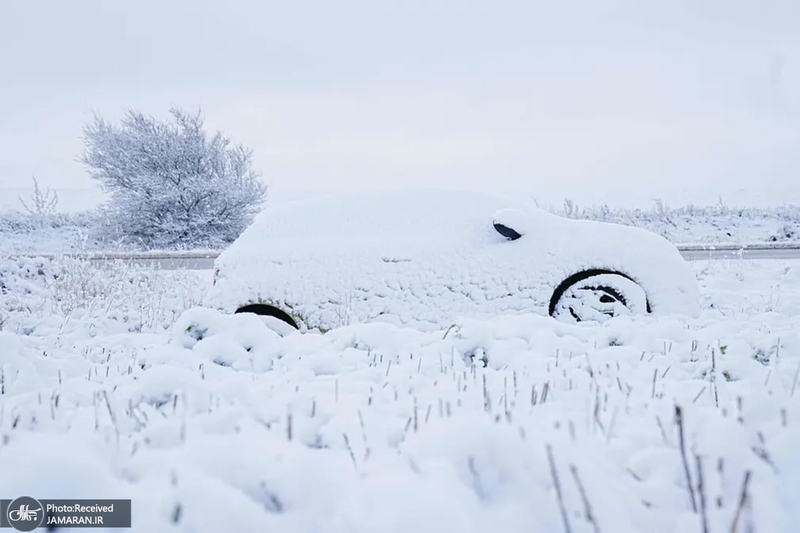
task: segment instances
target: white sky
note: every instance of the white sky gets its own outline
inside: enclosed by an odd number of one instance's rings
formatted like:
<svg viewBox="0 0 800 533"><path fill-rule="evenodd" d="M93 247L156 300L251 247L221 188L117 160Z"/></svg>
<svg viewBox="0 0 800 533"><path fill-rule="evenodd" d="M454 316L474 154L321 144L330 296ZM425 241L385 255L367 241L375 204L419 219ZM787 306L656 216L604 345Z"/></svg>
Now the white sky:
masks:
<svg viewBox="0 0 800 533"><path fill-rule="evenodd" d="M0 188L25 187L34 174L43 185L58 188L88 188L94 186L79 163L81 125L95 112L114 120L129 106L160 116L172 105L203 108L210 128L223 130L236 141L254 148L256 162L276 198L357 188L433 185L525 192L549 201L571 196L580 202L645 203L658 196L673 204L714 203L720 195L729 203L800 203L800 2L794 0L549 1L363 0L273 2L252 0L144 0L121 2L102 0L0 0Z"/></svg>

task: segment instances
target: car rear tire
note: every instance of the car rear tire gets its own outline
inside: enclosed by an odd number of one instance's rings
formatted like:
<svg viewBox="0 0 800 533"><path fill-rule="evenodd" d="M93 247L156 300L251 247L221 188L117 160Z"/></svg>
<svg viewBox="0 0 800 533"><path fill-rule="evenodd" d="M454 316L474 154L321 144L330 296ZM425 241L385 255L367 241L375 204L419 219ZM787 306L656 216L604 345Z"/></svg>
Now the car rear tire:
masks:
<svg viewBox="0 0 800 533"><path fill-rule="evenodd" d="M622 274L600 270L586 272L573 276L564 282L555 292L550 307L550 315L557 319L573 323L589 321L603 322L615 316L649 313L650 309L646 294L636 282Z"/></svg>
<svg viewBox="0 0 800 533"><path fill-rule="evenodd" d="M295 329L299 329L299 327L294 319L286 312L276 307L265 304L251 304L237 309L235 313L251 313L263 316L270 316L278 319L290 325Z"/></svg>

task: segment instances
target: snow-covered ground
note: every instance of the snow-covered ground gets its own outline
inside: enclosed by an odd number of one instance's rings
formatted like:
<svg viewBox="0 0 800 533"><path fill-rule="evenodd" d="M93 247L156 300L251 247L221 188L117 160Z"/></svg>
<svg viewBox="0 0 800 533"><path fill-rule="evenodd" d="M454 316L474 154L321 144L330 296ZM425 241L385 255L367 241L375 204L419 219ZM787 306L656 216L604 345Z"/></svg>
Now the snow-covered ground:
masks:
<svg viewBox="0 0 800 533"><path fill-rule="evenodd" d="M476 531L579 532L697 532L741 531L796 532L800 515L795 496L800 479L800 261L720 261L692 263L702 286L704 309L700 317L616 318L602 325L567 325L542 316L499 316L486 321L462 320L443 331L423 332L382 324L345 326L322 334L276 333L255 316L226 316L195 306L201 302L210 273L148 271L119 265L98 269L79 261L45 262L6 259L0 265L0 493L45 498L132 498L135 531L398 531Z"/></svg>

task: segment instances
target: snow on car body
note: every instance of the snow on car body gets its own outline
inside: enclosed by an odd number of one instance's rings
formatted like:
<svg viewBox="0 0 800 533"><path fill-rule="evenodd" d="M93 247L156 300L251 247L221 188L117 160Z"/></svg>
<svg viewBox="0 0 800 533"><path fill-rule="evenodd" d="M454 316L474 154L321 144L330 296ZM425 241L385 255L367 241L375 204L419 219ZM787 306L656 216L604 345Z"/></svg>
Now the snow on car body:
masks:
<svg viewBox="0 0 800 533"><path fill-rule="evenodd" d="M267 208L216 261L215 283L205 303L226 311L247 311L276 315L302 329L328 329L349 323L383 321L428 329L446 327L459 317L536 312L573 320L603 319L621 313L694 313L698 304L696 278L675 247L660 236L640 229L605 223L567 219L539 210L523 200L494 194L429 190L414 190L323 197Z"/></svg>

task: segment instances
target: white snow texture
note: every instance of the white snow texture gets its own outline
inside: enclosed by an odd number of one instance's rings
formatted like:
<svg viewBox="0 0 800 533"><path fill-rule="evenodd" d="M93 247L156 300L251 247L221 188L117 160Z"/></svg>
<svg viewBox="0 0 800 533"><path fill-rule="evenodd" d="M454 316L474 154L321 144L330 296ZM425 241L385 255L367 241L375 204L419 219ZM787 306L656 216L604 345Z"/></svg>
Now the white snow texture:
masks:
<svg viewBox="0 0 800 533"><path fill-rule="evenodd" d="M447 328L425 331L383 323L344 326L323 334L298 332L253 315L229 315L197 305L210 281L210 274L146 271L120 264L99 269L86 263L19 260L0 261L0 492L8 497L29 495L40 498L132 498L135 532L475 532L565 532L614 532L683 533L732 531L796 532L800 517L795 495L800 482L800 395L796 392L800 353L800 262L723 261L692 264L701 284L703 309L698 316L625 316L598 323L565 324L535 313L460 320ZM683 443L676 419L676 405L682 409Z"/></svg>

